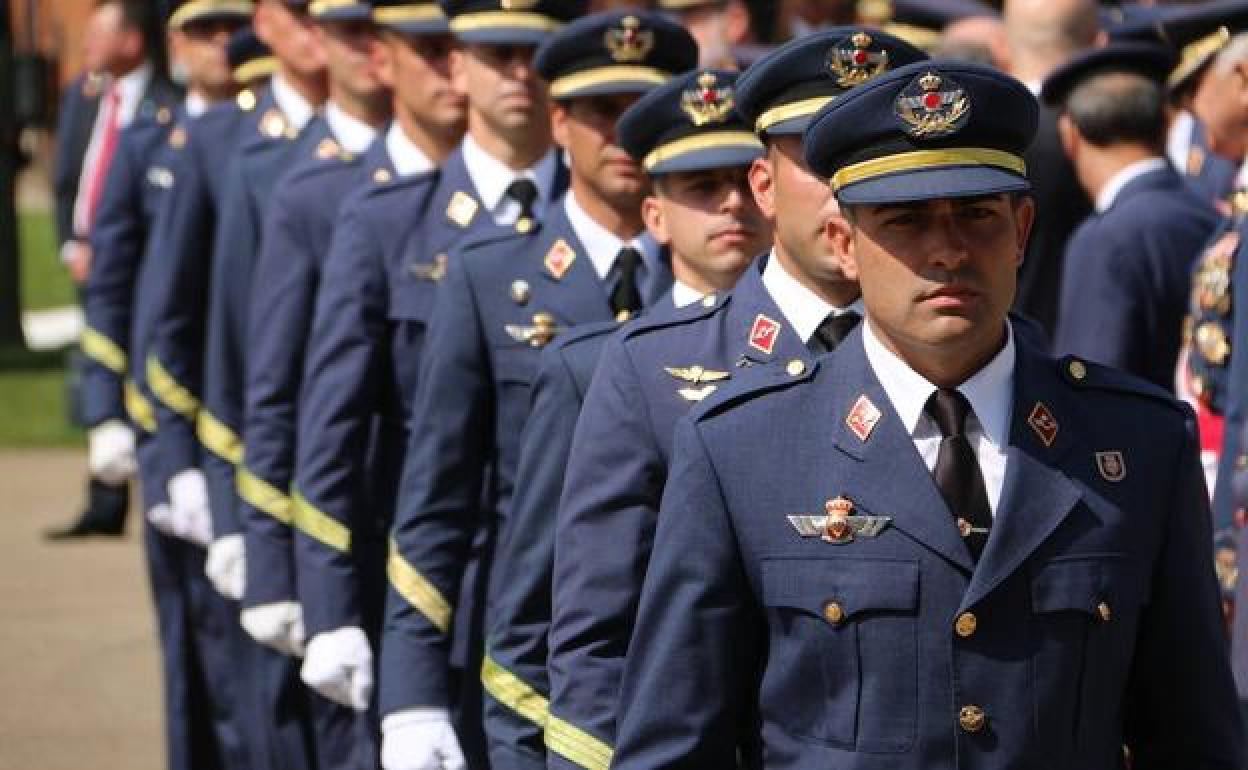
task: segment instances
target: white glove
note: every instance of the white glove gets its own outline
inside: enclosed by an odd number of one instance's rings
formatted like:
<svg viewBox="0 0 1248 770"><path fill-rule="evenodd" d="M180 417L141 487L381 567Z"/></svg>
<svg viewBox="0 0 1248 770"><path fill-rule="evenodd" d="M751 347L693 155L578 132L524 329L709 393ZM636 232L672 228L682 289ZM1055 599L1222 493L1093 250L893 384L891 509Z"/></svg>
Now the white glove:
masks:
<svg viewBox="0 0 1248 770"><path fill-rule="evenodd" d="M384 770L462 770L466 766L463 754L451 723L449 711L437 708L413 708L396 712L386 716L382 722L382 734L381 763Z"/></svg>
<svg viewBox="0 0 1248 770"><path fill-rule="evenodd" d="M360 627L349 626L317 634L309 641L300 674L305 684L326 698L359 711L367 710L373 689L373 656L367 637Z"/></svg>
<svg viewBox="0 0 1248 770"><path fill-rule="evenodd" d="M119 419L111 419L103 422L88 431L88 463L91 476L107 484L120 485L133 476L137 469L135 434L131 428Z"/></svg>
<svg viewBox="0 0 1248 770"><path fill-rule="evenodd" d="M282 601L242 609L240 616L240 622L245 631L257 642L293 657L301 657L304 652L305 633L301 605L293 601Z"/></svg>
<svg viewBox="0 0 1248 770"><path fill-rule="evenodd" d="M221 537L213 541L208 549L205 565L205 572L212 584L221 595L229 599L237 601L241 599L244 591L245 567L245 551L243 534L233 534Z"/></svg>
<svg viewBox="0 0 1248 770"><path fill-rule="evenodd" d="M147 520L159 531L164 534L170 536L176 536L173 523L173 515L171 507L166 503L160 503L153 506L147 510L146 515Z"/></svg>
<svg viewBox="0 0 1248 770"><path fill-rule="evenodd" d="M167 485L173 516L174 535L206 548L212 540L212 524L205 477L199 468L187 468L173 475Z"/></svg>

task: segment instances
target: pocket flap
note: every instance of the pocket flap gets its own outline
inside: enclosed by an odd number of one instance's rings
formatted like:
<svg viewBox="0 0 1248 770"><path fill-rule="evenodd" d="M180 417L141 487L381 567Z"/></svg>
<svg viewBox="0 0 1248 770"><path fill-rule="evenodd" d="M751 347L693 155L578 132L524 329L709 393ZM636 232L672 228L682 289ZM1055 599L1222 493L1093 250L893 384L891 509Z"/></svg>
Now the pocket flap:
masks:
<svg viewBox="0 0 1248 770"><path fill-rule="evenodd" d="M912 612L917 609L919 577L917 562L836 558L832 559L766 559L762 565L763 600L768 606L798 609L823 617L828 603L836 602L846 618L872 611Z"/></svg>
<svg viewBox="0 0 1248 770"><path fill-rule="evenodd" d="M1031 582L1031 591L1033 611L1039 613L1074 611L1095 615L1100 613L1100 604L1105 603L1112 607L1137 606L1142 603L1142 591L1139 583L1128 570L1124 559L1116 554L1103 554L1094 556L1061 559L1044 564L1034 571Z"/></svg>

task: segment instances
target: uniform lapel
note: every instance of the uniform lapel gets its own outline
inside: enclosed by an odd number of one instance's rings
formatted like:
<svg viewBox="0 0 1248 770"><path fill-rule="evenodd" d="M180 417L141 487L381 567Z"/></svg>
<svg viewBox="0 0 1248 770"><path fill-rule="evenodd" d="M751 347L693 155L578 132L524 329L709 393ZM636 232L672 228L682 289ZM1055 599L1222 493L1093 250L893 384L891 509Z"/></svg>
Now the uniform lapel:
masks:
<svg viewBox="0 0 1248 770"><path fill-rule="evenodd" d="M564 206L559 202L549 210L537 240L538 244L532 254L543 288L541 302L565 325L575 325L591 321L610 320L612 316L607 295L593 268L588 255L567 218Z"/></svg>
<svg viewBox="0 0 1248 770"><path fill-rule="evenodd" d="M731 324L740 342L741 352L735 363L739 366L759 365L798 358L805 360L810 358L809 352L772 298L761 280L765 259L757 259L746 271L733 289L729 311L733 318Z"/></svg>
<svg viewBox="0 0 1248 770"><path fill-rule="evenodd" d="M836 384L829 414L824 418L834 438L836 448L863 466L861 471L844 474L843 489L835 492L849 498L867 514L893 517L893 526L969 574L973 567L968 550L958 534L951 514L913 442L867 361L859 325L823 363L832 367L831 378Z"/></svg>
<svg viewBox="0 0 1248 770"><path fill-rule="evenodd" d="M980 600L1010 576L1052 534L1080 500L1080 489L1059 469L1059 461L1080 442L1070 410L1064 408L1067 386L1057 373L1055 363L1037 352L1016 334L1017 357L1007 470L1001 500L994 518L992 532L963 601L964 608ZM1044 430L1035 426L1046 412L1057 429L1047 434L1052 440L1046 443Z"/></svg>

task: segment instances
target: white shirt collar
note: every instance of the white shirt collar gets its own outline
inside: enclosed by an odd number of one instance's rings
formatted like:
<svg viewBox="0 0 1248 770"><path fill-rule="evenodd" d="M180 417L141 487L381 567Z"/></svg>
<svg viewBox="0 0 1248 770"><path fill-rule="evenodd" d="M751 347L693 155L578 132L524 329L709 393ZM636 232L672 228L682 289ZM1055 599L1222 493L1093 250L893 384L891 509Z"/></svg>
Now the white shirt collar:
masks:
<svg viewBox="0 0 1248 770"><path fill-rule="evenodd" d="M134 70L118 78L114 84L119 98L118 105L118 126L125 127L132 122L136 114L144 93L152 77L153 71L152 65L146 61Z"/></svg>
<svg viewBox="0 0 1248 770"><path fill-rule="evenodd" d="M519 172L514 171L485 151L473 138L470 133L463 138L462 149L463 160L471 180L486 209L493 214L504 201L506 189L516 177L526 177L532 180L537 187L539 200L547 201L553 191L557 157L553 147L532 166Z"/></svg>
<svg viewBox="0 0 1248 770"><path fill-rule="evenodd" d="M1192 145L1194 118L1191 113L1185 110L1181 110L1174 117L1167 133L1166 144L1166 154L1172 165L1182 173L1186 173L1189 153Z"/></svg>
<svg viewBox="0 0 1248 770"><path fill-rule="evenodd" d="M325 113L325 118L331 133L346 152L357 155L364 153L368 148L377 135L377 129L370 125L347 113L338 105L332 101L326 104Z"/></svg>
<svg viewBox="0 0 1248 770"><path fill-rule="evenodd" d="M966 397L987 438L998 448L1006 446L1013 399L1013 377L1017 353L1008 321L1006 343L994 358L957 388ZM914 370L881 342L876 335L869 318L864 321L862 337L867 360L907 431L911 436L915 435L927 401L937 388Z"/></svg>
<svg viewBox="0 0 1248 770"><path fill-rule="evenodd" d="M606 281L621 249L631 247L641 253L644 265L648 268L652 267L657 259L658 246L654 239L645 231L627 242L623 241L592 218L579 204L573 192L569 189L564 198L565 211L573 230L585 249L596 274L601 281Z"/></svg>
<svg viewBox="0 0 1248 770"><path fill-rule="evenodd" d="M397 121L393 121L388 129L385 137L386 147L390 160L399 176L403 177L433 170L436 166L423 150L410 140Z"/></svg>
<svg viewBox="0 0 1248 770"><path fill-rule="evenodd" d="M270 88L277 106L284 116L288 124L297 131L301 131L315 113L315 107L306 100L300 93L287 83L280 73L275 73L270 80Z"/></svg>
<svg viewBox="0 0 1248 770"><path fill-rule="evenodd" d="M184 107L186 115L192 118L200 116L207 111L209 104L207 100L200 94L193 92L188 92L184 101Z"/></svg>
<svg viewBox="0 0 1248 770"><path fill-rule="evenodd" d="M702 300L705 295L697 290L678 280L674 280L672 287L672 297L673 303L676 308L682 308L693 304Z"/></svg>
<svg viewBox="0 0 1248 770"><path fill-rule="evenodd" d="M809 342L821 323L831 314L840 315L851 310L864 315L861 298L847 307L836 307L802 284L787 271L776 256L773 247L763 271L762 280L764 287L803 343Z"/></svg>
<svg viewBox="0 0 1248 770"><path fill-rule="evenodd" d="M1096 198L1095 205L1097 213L1103 213L1111 207L1125 186L1135 179L1147 173L1165 168L1168 162L1165 157L1152 157L1133 162L1116 172L1103 187Z"/></svg>

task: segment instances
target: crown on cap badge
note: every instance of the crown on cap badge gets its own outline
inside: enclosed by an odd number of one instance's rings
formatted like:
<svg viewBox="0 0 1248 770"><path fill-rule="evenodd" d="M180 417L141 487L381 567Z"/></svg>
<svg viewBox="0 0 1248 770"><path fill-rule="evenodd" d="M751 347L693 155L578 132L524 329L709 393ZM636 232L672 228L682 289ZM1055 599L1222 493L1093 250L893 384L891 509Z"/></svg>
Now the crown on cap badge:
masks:
<svg viewBox="0 0 1248 770"><path fill-rule="evenodd" d="M644 60L653 48L655 41L654 32L643 27L640 19L630 15L622 18L618 26L608 29L604 36L604 44L615 62L636 62Z"/></svg>
<svg viewBox="0 0 1248 770"><path fill-rule="evenodd" d="M962 128L969 118L971 103L965 90L953 80L929 71L917 78L899 94L895 104L895 110L910 135L917 138L937 138L954 133Z"/></svg>
<svg viewBox="0 0 1248 770"><path fill-rule="evenodd" d="M827 67L836 78L837 86L848 88L864 83L881 74L888 68L889 60L887 50L870 50L875 40L865 31L859 31L851 36L842 40L829 50L827 57Z"/></svg>
<svg viewBox="0 0 1248 770"><path fill-rule="evenodd" d="M735 105L733 90L729 85L719 85L716 75L710 71L700 75L697 79L695 87L688 89L682 94L681 109L688 115L695 126L701 126L711 123L723 122L728 119Z"/></svg>

